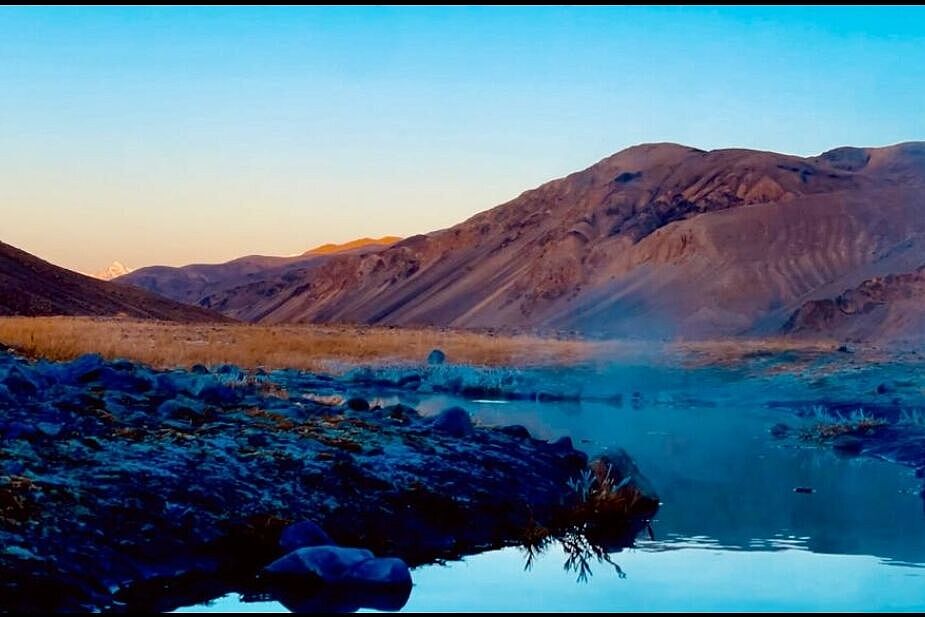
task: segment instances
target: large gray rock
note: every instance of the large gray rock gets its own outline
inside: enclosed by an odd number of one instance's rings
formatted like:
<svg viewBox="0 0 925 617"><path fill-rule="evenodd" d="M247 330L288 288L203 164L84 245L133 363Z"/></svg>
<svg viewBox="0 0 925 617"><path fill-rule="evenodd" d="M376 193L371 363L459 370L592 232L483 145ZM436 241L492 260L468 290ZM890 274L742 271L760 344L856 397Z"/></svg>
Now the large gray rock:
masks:
<svg viewBox="0 0 925 617"><path fill-rule="evenodd" d="M301 548L330 545L334 545L334 543L325 531L319 526L311 521L302 521L288 526L283 530L279 541L280 547L288 553Z"/></svg>
<svg viewBox="0 0 925 617"><path fill-rule="evenodd" d="M397 587L410 586L412 582L410 571L406 563L398 558L376 558L360 563L347 570L339 581L343 584Z"/></svg>
<svg viewBox="0 0 925 617"><path fill-rule="evenodd" d="M433 429L457 437L467 436L473 432L473 427L471 419L467 411L459 407L451 407L439 413L433 420Z"/></svg>
<svg viewBox="0 0 925 617"><path fill-rule="evenodd" d="M265 570L269 574L290 576L297 575L305 575L317 577L326 583L337 583L348 570L363 562L374 558L373 553L365 549L336 547L328 545L302 548L291 552L268 565Z"/></svg>

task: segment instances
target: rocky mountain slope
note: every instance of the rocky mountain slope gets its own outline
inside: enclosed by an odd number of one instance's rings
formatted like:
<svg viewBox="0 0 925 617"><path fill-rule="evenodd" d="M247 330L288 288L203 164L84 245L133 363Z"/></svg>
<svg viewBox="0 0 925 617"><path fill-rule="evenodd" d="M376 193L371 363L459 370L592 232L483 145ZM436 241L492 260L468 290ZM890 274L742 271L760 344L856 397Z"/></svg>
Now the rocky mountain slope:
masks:
<svg viewBox="0 0 925 617"><path fill-rule="evenodd" d="M375 239L364 238L341 244L325 244L298 255L285 257L253 255L218 264L196 264L179 267L153 266L139 269L119 278L117 282L142 288L172 299L189 304L208 306L208 302L201 301L208 296L225 294L229 290L260 280L282 277L290 270L311 265L335 255L358 254L380 250L397 242L401 238L390 236Z"/></svg>
<svg viewBox="0 0 925 617"><path fill-rule="evenodd" d="M589 334L658 337L675 336L696 337L777 332L804 302L834 295L869 278L913 269L925 262L925 143L911 142L883 148L840 148L809 158L740 149L705 151L674 144L649 144L629 148L582 171L548 183L451 228L405 239L380 252L336 256L206 296L201 303L241 319L268 322L348 322L411 325L576 329Z"/></svg>
<svg viewBox="0 0 925 617"><path fill-rule="evenodd" d="M785 331L797 334L815 334L824 333L845 338L910 339L925 338L925 265L912 272L873 278L834 297L806 302L792 316L785 325Z"/></svg>
<svg viewBox="0 0 925 617"><path fill-rule="evenodd" d="M190 322L224 321L228 318L215 313L169 300L138 289L106 282L58 267L0 241L0 315L83 315L106 316L122 315L131 317Z"/></svg>

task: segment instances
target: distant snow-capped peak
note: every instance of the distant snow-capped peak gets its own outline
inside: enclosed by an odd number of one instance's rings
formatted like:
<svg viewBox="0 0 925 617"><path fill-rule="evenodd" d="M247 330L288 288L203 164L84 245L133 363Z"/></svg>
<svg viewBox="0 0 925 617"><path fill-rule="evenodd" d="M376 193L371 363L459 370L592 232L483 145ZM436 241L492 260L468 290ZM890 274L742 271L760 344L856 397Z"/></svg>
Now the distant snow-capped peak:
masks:
<svg viewBox="0 0 925 617"><path fill-rule="evenodd" d="M92 275L95 278L108 281L132 272L132 269L127 267L119 261L115 261L104 269Z"/></svg>

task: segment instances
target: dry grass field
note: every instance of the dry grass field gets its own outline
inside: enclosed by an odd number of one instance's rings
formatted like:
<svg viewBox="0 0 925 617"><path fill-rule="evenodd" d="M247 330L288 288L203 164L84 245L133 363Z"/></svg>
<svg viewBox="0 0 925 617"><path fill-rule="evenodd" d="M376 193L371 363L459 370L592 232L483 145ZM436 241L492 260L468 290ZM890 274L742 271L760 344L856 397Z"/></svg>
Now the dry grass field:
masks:
<svg viewBox="0 0 925 617"><path fill-rule="evenodd" d="M393 362L422 362L433 348L441 348L452 362L495 366L511 365L570 364L613 351L615 343L546 339L528 335L504 336L450 330L307 325L271 326L244 324L193 324L108 318L72 317L0 317L0 343L28 356L67 360L86 353L98 353L109 359L124 358L143 362L159 368L186 367L199 363L209 365L232 363L243 367L290 368L313 370L329 369L338 362L388 363Z"/></svg>
<svg viewBox="0 0 925 617"><path fill-rule="evenodd" d="M779 338L662 342L601 341L542 337L533 335L505 335L433 328L403 328L315 325L192 324L119 318L76 317L1 317L0 322L0 346L10 347L28 356L67 361L86 353L98 353L109 359L122 358L143 362L159 368L188 367L196 364L215 365L229 362L246 368L289 368L334 371L341 365L356 363L380 364L422 362L433 348L443 349L450 362L492 366L567 365L585 361L628 359L677 362L690 366L731 365L763 355L793 352L793 359L777 365L776 370L797 370L823 355L835 354L840 344L834 340L802 340ZM855 361L882 361L894 353L869 346L852 354L836 354Z"/></svg>

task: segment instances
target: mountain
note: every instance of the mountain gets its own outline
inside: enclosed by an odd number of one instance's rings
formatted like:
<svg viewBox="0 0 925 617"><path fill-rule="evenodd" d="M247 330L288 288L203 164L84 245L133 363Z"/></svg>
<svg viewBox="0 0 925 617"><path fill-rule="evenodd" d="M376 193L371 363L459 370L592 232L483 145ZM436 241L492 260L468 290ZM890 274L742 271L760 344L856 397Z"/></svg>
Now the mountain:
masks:
<svg viewBox="0 0 925 617"><path fill-rule="evenodd" d="M342 244L325 244L298 255L286 257L251 255L218 264L196 264L179 267L155 266L142 268L118 278L118 283L132 285L187 304L208 306L207 297L226 293L230 290L255 281L284 276L289 271L322 261L332 256L344 254L360 254L381 250L398 241L398 237L387 236L377 239L363 238Z"/></svg>
<svg viewBox="0 0 925 617"><path fill-rule="evenodd" d="M912 272L888 275L867 280L857 287L847 290L835 297L806 302L795 312L784 326L784 330L789 333L814 335L823 333L844 338L875 338L881 340L904 339L925 339L925 265Z"/></svg>
<svg viewBox="0 0 925 617"><path fill-rule="evenodd" d="M188 322L227 321L226 317L209 311L175 302L138 289L99 280L55 266L19 249L0 242L0 315L88 315L99 316L122 315L130 317Z"/></svg>
<svg viewBox="0 0 925 617"><path fill-rule="evenodd" d="M128 268L119 261L114 261L106 268L97 272L91 276L95 278L106 281L109 281L132 272L132 269Z"/></svg>
<svg viewBox="0 0 925 617"><path fill-rule="evenodd" d="M778 333L805 303L832 297L875 277L912 271L925 263L925 142L912 142L877 148L841 147L810 158L744 149L705 150L669 143L639 145L610 156L584 170L547 183L450 228L408 238L381 250L337 255L300 263L284 271L260 272L242 284L211 290L198 303L240 319L263 322L333 322L490 328L577 330L589 335L644 337L703 337Z"/></svg>
<svg viewBox="0 0 925 617"><path fill-rule="evenodd" d="M366 237L340 244L327 243L305 252L304 255L327 255L367 249L379 247L383 248L394 244L403 238L395 236L385 236L375 239Z"/></svg>

